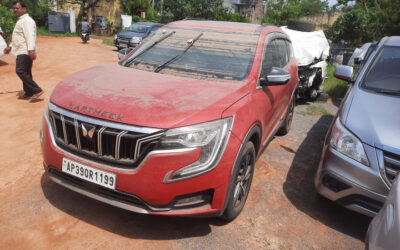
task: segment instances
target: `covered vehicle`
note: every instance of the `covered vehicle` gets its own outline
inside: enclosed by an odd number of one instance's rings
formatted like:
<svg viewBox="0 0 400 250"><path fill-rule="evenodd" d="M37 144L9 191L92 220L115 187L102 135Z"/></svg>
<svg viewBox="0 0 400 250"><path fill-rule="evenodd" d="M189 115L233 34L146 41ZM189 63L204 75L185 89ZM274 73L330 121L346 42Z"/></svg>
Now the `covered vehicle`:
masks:
<svg viewBox="0 0 400 250"><path fill-rule="evenodd" d="M133 24L119 33L115 35L114 40L114 44L118 49L127 48L133 48L137 46L140 42L152 33L156 31L161 27L162 27L162 24L153 23L149 22L138 22L134 24Z"/></svg>
<svg viewBox="0 0 400 250"><path fill-rule="evenodd" d="M326 61L329 56L330 47L323 31L316 31L306 32L290 29L287 27L281 27L283 31L287 33L291 40L293 45L295 58L297 59L300 80L297 92L298 98L307 98L312 100L317 98L322 89L323 82L326 77L327 61Z"/></svg>
<svg viewBox="0 0 400 250"><path fill-rule="evenodd" d="M165 215L197 215L220 216L230 221L238 216L244 205L250 190L256 159L275 134L285 135L289 132L294 110L294 93L298 80L296 60L294 59L290 40L282 30L274 26L226 22L186 20L169 23L147 39L117 64L101 65L78 72L61 81L54 89L43 117L43 125L40 132L44 166L51 180L65 187L87 196L118 207L139 213Z"/></svg>
<svg viewBox="0 0 400 250"><path fill-rule="evenodd" d="M384 203L394 179L400 170L400 70L400 37L387 37L382 39L358 74L355 80L353 80L353 68L349 66L337 66L334 75L338 78L350 82L351 86L346 95L336 117L328 131L315 181L316 188L319 193L329 199L335 201L349 209L372 217L377 213Z"/></svg>

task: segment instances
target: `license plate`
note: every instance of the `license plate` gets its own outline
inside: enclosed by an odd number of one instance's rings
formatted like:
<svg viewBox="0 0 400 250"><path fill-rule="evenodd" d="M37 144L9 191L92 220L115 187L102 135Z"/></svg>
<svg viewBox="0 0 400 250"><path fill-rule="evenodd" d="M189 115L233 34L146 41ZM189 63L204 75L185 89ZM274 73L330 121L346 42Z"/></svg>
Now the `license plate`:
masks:
<svg viewBox="0 0 400 250"><path fill-rule="evenodd" d="M115 189L116 183L116 174L110 173L90 167L65 158L63 158L62 171L84 180L112 189Z"/></svg>

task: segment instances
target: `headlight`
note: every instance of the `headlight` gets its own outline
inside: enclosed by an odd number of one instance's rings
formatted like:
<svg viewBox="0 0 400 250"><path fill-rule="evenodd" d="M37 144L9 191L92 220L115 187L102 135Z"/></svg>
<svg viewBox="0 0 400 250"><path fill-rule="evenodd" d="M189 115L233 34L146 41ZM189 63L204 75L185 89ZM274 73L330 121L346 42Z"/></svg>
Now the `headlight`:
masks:
<svg viewBox="0 0 400 250"><path fill-rule="evenodd" d="M114 37L114 40L117 40L118 36L116 34Z"/></svg>
<svg viewBox="0 0 400 250"><path fill-rule="evenodd" d="M232 117L187 127L171 129L166 132L161 139L157 149L162 150L197 148L201 148L201 153L199 159L195 162L174 172L172 171L167 174L164 179L164 183L168 183L189 178L203 174L212 170L217 166L224 152L230 133L233 121Z"/></svg>
<svg viewBox="0 0 400 250"><path fill-rule="evenodd" d="M141 42L142 40L142 38L140 37L132 37L131 39L131 43L133 43L137 44Z"/></svg>
<svg viewBox="0 0 400 250"><path fill-rule="evenodd" d="M363 145L360 140L344 127L341 123L339 118L337 118L331 132L330 145L332 148L345 155L369 167L369 162L366 154Z"/></svg>

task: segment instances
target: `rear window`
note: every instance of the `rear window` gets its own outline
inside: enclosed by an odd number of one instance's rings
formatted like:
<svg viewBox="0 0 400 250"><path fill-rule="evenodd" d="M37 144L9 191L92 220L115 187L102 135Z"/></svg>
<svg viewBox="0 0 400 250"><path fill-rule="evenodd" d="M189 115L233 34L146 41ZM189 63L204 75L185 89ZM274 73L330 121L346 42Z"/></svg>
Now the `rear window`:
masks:
<svg viewBox="0 0 400 250"><path fill-rule="evenodd" d="M160 70L159 73L178 75L193 78L206 79L208 78L226 80L242 80L247 77L251 68L258 39L258 34L250 34L201 29L170 28L166 27L157 31L148 41L144 43L128 58L121 64L126 66L143 70L153 71L159 66L178 56L178 57ZM153 47L146 51L147 48L162 37L172 32L176 32ZM183 54L182 53L198 35L202 34L198 40Z"/></svg>
<svg viewBox="0 0 400 250"><path fill-rule="evenodd" d="M362 84L363 87L367 89L379 92L384 92L390 94L391 92L396 93L400 93L400 73L399 69L400 63L400 47L385 46L379 53L374 60Z"/></svg>

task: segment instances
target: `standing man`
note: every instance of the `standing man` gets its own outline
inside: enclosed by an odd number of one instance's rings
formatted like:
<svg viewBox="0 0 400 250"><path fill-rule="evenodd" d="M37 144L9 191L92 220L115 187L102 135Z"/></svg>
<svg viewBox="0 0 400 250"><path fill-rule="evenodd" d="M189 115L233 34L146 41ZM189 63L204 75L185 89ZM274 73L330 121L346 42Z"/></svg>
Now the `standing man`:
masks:
<svg viewBox="0 0 400 250"><path fill-rule="evenodd" d="M24 94L22 98L36 100L43 94L43 90L34 82L32 75L32 68L33 60L35 60L37 51L36 46L36 25L34 20L26 12L26 5L21 1L17 1L13 3L13 10L17 17L19 17L12 34L12 42L8 47L4 49L4 54L9 54L10 52L17 57L16 62L16 72L23 83Z"/></svg>

